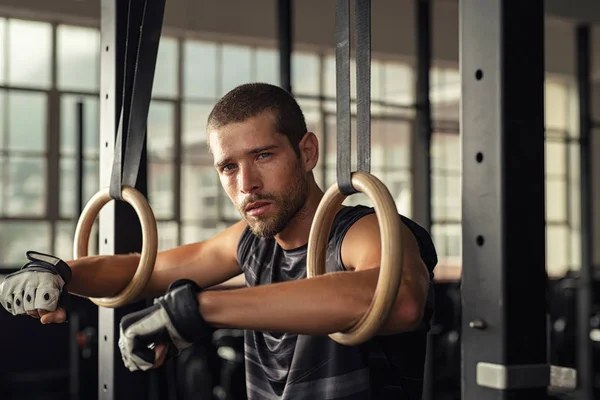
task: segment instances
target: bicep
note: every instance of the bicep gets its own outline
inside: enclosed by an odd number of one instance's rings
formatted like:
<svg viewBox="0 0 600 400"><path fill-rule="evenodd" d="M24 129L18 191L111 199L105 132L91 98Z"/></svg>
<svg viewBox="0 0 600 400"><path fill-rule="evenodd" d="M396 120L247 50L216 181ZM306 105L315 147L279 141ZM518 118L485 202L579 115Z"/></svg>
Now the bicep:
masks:
<svg viewBox="0 0 600 400"><path fill-rule="evenodd" d="M165 292L170 284L178 279L187 278L195 281L202 287L210 287L221 283L238 275L242 272L237 259L237 245L245 227L244 223L240 221L212 238L201 242L188 244L158 253L154 271L148 286L148 291L153 295L160 295Z"/></svg>

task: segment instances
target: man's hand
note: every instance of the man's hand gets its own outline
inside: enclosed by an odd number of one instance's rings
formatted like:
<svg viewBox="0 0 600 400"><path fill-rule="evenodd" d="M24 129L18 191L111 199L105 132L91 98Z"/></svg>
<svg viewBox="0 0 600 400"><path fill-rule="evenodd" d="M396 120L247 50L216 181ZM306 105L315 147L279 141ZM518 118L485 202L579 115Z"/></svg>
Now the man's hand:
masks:
<svg viewBox="0 0 600 400"><path fill-rule="evenodd" d="M25 253L29 261L20 270L7 276L0 285L0 304L9 312L14 315L28 314L33 317L42 318L42 323L59 322L64 322L66 318L66 312L59 308L68 295L65 287L71 278L71 270L67 264L57 257L32 251Z"/></svg>
<svg viewBox="0 0 600 400"><path fill-rule="evenodd" d="M160 366L166 357L165 350L168 351L168 356L175 356L196 342L211 340L213 329L200 314L197 295L202 290L196 283L190 280L183 279L173 283L165 295L156 299L153 306L123 317L120 324L120 331L119 346L125 366L131 371L140 370L145 371Z"/></svg>

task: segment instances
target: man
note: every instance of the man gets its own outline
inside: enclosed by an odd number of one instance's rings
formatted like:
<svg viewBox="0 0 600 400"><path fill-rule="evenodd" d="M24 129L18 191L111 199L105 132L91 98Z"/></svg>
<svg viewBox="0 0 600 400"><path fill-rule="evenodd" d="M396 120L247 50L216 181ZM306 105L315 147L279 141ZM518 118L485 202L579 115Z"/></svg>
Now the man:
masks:
<svg viewBox="0 0 600 400"><path fill-rule="evenodd" d="M143 294L147 298L159 297L151 307L124 317L121 322L120 348L126 366L131 370L145 370L161 366L166 356L209 338L214 328L245 329L246 385L249 399L421 399L426 337L432 310L432 293L429 289L437 257L428 232L402 216L404 267L401 286L391 315L375 338L360 346L342 346L328 337L329 333L345 331L354 325L368 309L376 286L381 248L378 223L373 208L340 206L335 218L327 252L327 274L306 280L306 247L314 214L323 194L312 174L318 160L319 144L315 135L307 130L303 114L295 100L285 91L273 85L254 83L237 87L223 97L212 110L207 123L208 142L222 186L242 216L242 220L211 239L159 253L153 274ZM42 323L60 323L66 319L58 297L67 282L69 292L82 296L103 297L115 295L131 280L140 255L92 256L66 263L54 257L28 252L30 261L23 269L7 278L0 288L0 301L9 312L40 317ZM244 273L247 287L231 290L203 290L236 276Z"/></svg>

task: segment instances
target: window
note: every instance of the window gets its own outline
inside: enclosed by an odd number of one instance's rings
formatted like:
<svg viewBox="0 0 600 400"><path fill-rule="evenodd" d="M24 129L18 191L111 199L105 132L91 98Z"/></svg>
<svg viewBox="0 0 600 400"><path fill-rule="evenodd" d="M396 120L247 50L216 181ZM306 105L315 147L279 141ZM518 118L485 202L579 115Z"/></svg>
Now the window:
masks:
<svg viewBox="0 0 600 400"><path fill-rule="evenodd" d="M28 87L47 89L51 84L52 26L48 23L10 19L8 22L7 42L8 52L8 84L13 86Z"/></svg>
<svg viewBox="0 0 600 400"><path fill-rule="evenodd" d="M184 52L183 59L183 97L188 98L207 99L214 100L217 96L217 44L209 42L186 40L183 45Z"/></svg>
<svg viewBox="0 0 600 400"><path fill-rule="evenodd" d="M246 46L232 45L223 45L221 50L222 54L221 69L221 78L220 95L222 96L239 85L250 82L252 79L252 49Z"/></svg>
<svg viewBox="0 0 600 400"><path fill-rule="evenodd" d="M100 69L100 34L97 29L60 25L57 29L57 86L61 90L99 91Z"/></svg>
<svg viewBox="0 0 600 400"><path fill-rule="evenodd" d="M175 98L178 94L179 61L178 57L179 53L178 40L175 38L163 36L160 39L155 70L152 92L153 97L158 97Z"/></svg>
<svg viewBox="0 0 600 400"><path fill-rule="evenodd" d="M279 56L278 51L271 49L260 49L260 48L255 51L255 62L256 64L254 68L256 75L254 81L261 82L270 83L278 86L280 82L279 69Z"/></svg>

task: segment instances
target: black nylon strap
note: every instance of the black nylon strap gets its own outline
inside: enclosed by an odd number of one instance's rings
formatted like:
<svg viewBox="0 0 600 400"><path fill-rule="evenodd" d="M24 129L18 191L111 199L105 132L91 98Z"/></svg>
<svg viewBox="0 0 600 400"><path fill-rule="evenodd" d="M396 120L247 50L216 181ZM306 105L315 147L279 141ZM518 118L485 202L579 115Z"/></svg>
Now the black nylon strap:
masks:
<svg viewBox="0 0 600 400"><path fill-rule="evenodd" d="M337 117L337 181L340 192L345 195L352 195L358 191L351 184L351 92L350 69L350 0L337 0L336 7L336 81ZM370 78L371 56L371 19L370 0L355 0L357 46L356 44L357 59L356 63L357 77L357 138L358 158L357 167L359 171L370 172L371 154L370 150L371 144L370 90L371 86Z"/></svg>
<svg viewBox="0 0 600 400"><path fill-rule="evenodd" d="M125 60L123 92L123 100L115 144L114 159L109 192L113 199L122 200L122 189L124 185L135 187L137 180L146 134L146 127L150 103L159 43L162 27L165 4L165 0L145 0L139 14L132 9L132 0L129 1L127 35L125 47ZM134 68L129 70L130 59L135 59Z"/></svg>
<svg viewBox="0 0 600 400"><path fill-rule="evenodd" d="M350 0L337 0L336 7L336 30L335 34L336 42L336 90L337 110L336 114L337 118L336 124L337 138L337 181L340 192L345 195L350 195L356 192L351 183L351 111L350 50L350 17L349 12L350 4Z"/></svg>

